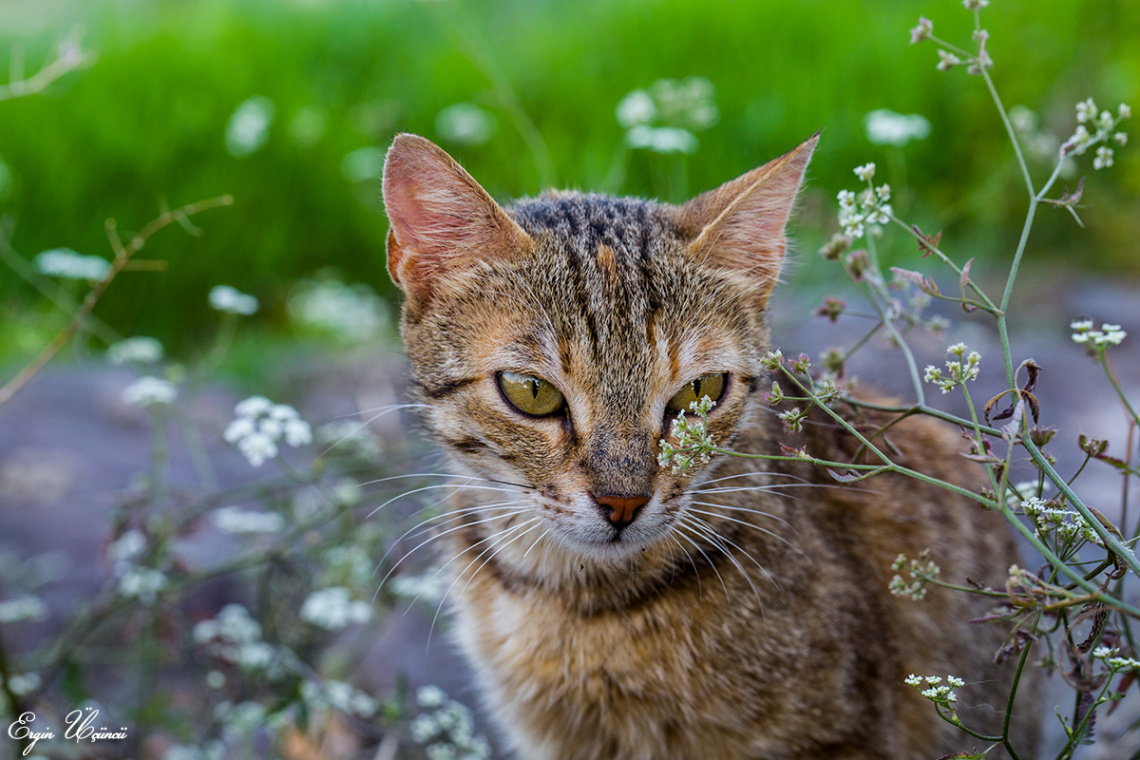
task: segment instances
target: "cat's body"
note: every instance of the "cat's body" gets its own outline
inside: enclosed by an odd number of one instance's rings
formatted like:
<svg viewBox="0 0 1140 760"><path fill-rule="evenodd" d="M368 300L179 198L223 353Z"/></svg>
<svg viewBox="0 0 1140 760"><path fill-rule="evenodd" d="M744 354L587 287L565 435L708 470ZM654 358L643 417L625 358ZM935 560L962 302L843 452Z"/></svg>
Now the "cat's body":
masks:
<svg viewBox="0 0 1140 760"><path fill-rule="evenodd" d="M761 361L768 348L763 308L784 256L784 227L815 141L679 208L638 200L560 193L501 209L447 155L422 138L401 136L388 156L384 193L390 216L389 269L407 295L402 331L429 427L466 479L453 503L448 555L454 569L455 635L478 672L492 711L520 758L664 760L668 758L932 758L971 746L902 680L910 673L964 677L959 713L968 724L999 733L1012 667L986 666L1002 639L1001 630L967 624L988 609L974 597L933 588L921 602L888 594L891 560L930 548L946 579L1000 584L1015 550L1002 520L963 498L912 480L882 476L846 488L807 464L720 457L679 475L656 462L677 410L702 392L715 402L707 427L717 446L777 455L781 443L829 460L850 461L857 442L819 414L798 435L787 435L761 397L772 382ZM907 420L891 431L903 464L948 480L965 483L958 436L922 420ZM1020 748L1032 745L1033 719L1014 722Z"/></svg>

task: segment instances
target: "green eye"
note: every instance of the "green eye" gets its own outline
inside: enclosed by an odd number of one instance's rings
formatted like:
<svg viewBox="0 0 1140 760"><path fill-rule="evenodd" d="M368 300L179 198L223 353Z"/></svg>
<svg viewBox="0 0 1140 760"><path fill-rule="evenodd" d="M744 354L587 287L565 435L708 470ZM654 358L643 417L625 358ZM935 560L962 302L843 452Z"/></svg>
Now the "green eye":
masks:
<svg viewBox="0 0 1140 760"><path fill-rule="evenodd" d="M727 384L727 373L710 373L687 383L683 388L670 399L667 405L668 411L673 413L690 411L690 405L706 396L715 403L719 401Z"/></svg>
<svg viewBox="0 0 1140 760"><path fill-rule="evenodd" d="M510 372L501 372L498 377L499 386L503 395L510 404L518 410L526 414L540 417L554 414L564 407L564 398L562 393L546 380L528 375Z"/></svg>

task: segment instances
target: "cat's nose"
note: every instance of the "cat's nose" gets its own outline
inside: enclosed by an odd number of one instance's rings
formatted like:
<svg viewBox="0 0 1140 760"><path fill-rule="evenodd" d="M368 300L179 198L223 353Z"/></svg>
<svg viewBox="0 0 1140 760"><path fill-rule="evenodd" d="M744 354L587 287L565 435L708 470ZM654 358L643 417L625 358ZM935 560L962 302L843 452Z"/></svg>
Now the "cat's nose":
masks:
<svg viewBox="0 0 1140 760"><path fill-rule="evenodd" d="M594 498L603 516L612 524L620 529L626 527L634 521L644 505L650 501L651 495L627 495L605 494L596 496Z"/></svg>

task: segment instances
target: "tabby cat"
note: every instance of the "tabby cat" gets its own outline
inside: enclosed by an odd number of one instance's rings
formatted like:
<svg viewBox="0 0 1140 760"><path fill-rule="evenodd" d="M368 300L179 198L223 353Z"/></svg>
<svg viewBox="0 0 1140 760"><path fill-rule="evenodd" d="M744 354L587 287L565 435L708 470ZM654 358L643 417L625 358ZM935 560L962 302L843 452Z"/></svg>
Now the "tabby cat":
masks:
<svg viewBox="0 0 1140 760"><path fill-rule="evenodd" d="M909 673L963 677L959 713L969 725L1000 733L1013 666L989 664L1004 635L997 627L967 624L988 610L977 597L933 588L923 602L889 595L890 563L901 552L913 558L929 546L945 580L1001 585L1015 549L1003 520L970 501L912 480L883 475L847 488L807 464L719 456L683 475L657 464L661 440L670 440L672 421L698 397L715 401L706 423L715 444L745 452L778 454L780 442L832 461L856 456L856 440L821 417L789 436L762 398L772 381L761 361L770 346L764 311L786 251L785 228L818 135L789 153L680 206L573 192L551 192L501 208L442 148L406 133L394 139L384 171L389 273L404 293L402 334L427 425L459 474L446 553L455 572L453 628L509 746L521 759L645 760L734 758L931 759L980 744L938 719L931 704L903 682ZM956 432L913 418L895 427L892 441L906 465L953 482L972 483ZM1014 715L1015 747L1030 748L1037 727L1032 716Z"/></svg>

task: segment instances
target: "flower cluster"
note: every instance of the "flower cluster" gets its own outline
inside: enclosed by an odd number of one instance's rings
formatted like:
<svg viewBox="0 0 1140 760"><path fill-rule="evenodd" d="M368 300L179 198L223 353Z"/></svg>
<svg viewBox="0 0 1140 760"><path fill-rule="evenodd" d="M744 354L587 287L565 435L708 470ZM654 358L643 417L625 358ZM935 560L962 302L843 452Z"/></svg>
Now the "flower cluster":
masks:
<svg viewBox="0 0 1140 760"><path fill-rule="evenodd" d="M1126 104L1120 104L1115 115L1106 110L1098 112L1097 105L1091 97L1084 101L1076 104L1076 112L1077 126L1073 134L1060 148L1060 156L1079 155L1098 145L1093 163L1094 169L1098 170L1112 166L1114 162L1114 149L1108 146L1111 141L1122 147L1127 143L1127 133L1117 129L1120 123L1131 117L1131 108Z"/></svg>
<svg viewBox="0 0 1140 760"><path fill-rule="evenodd" d="M925 698L948 709L950 713L952 720L956 720L955 709L958 699L955 689L966 685L964 680L950 675L946 676L945 684L940 676L930 676L922 677L911 673L903 682L915 689Z"/></svg>
<svg viewBox="0 0 1140 760"><path fill-rule="evenodd" d="M1103 645L1094 649L1092 655L1094 658L1103 660L1113 671L1126 670L1140 671L1140 662L1134 658L1119 657L1119 648L1104 646Z"/></svg>
<svg viewBox="0 0 1140 760"><path fill-rule="evenodd" d="M698 140L693 133L710 127L719 119L719 113L714 101L714 86L707 80L699 77L691 77L681 80L661 79L647 90L640 89L632 91L621 100L616 109L617 120L626 130L626 142L630 147L645 149L659 153L694 153L698 146Z"/></svg>
<svg viewBox="0 0 1140 760"><path fill-rule="evenodd" d="M350 625L368 622L373 616L373 609L367 602L352 599L349 589L342 587L335 587L318 590L312 593L302 605L299 614L301 618L316 625L331 631L341 630Z"/></svg>
<svg viewBox="0 0 1140 760"><path fill-rule="evenodd" d="M48 612L47 606L40 598L29 595L24 595L0 602L0 624L4 624L22 621L31 621L40 620L46 617Z"/></svg>
<svg viewBox="0 0 1140 760"><path fill-rule="evenodd" d="M658 457L658 464L663 467L671 467L673 475L684 475L697 466L707 463L714 447L707 429L707 415L714 403L707 395L689 405L691 411L698 415L698 419L690 420L686 418L684 412L679 412L672 424L670 435L677 440L676 446L664 438L659 441L661 451Z"/></svg>
<svg viewBox="0 0 1140 760"><path fill-rule="evenodd" d="M1100 545L1102 541L1090 523L1079 513L1056 506L1053 501L1046 501L1035 495L1021 500L1021 511L1032 520L1039 538L1043 538L1049 534L1054 533L1062 544L1069 544L1077 539L1087 541Z"/></svg>
<svg viewBox="0 0 1140 760"><path fill-rule="evenodd" d="M925 369L924 380L939 386L944 394L959 386L977 378L980 370L980 355L975 351L966 355L966 346L962 342L949 346L947 351L957 358L947 361L946 365L949 375L944 375L942 370L932 365L928 365Z"/></svg>
<svg viewBox="0 0 1140 760"><path fill-rule="evenodd" d="M474 146L486 143L494 136L498 129L498 122L490 112L473 103L462 102L447 106L438 113L435 123L436 132L443 140L463 146Z"/></svg>
<svg viewBox="0 0 1140 760"><path fill-rule="evenodd" d="M1090 320L1077 320L1070 323L1070 327L1073 331L1072 336L1073 341L1084 346L1094 355L1102 355L1108 347L1119 345L1128 334L1119 325L1103 323L1098 331L1093 328L1094 323Z"/></svg>
<svg viewBox="0 0 1140 760"><path fill-rule="evenodd" d="M282 531L285 526L285 520L281 515L273 512L264 512L249 510L245 510L232 506L227 506L216 510L213 514L213 521L220 531L231 534L262 533L273 533Z"/></svg>
<svg viewBox="0 0 1140 760"><path fill-rule="evenodd" d="M913 140L921 140L929 136L931 127L930 122L924 117L918 114L903 115L887 109L877 109L864 115L863 124L869 142L878 145L891 145L901 147ZM923 20L929 23L926 19L920 19L920 27Z"/></svg>
<svg viewBox="0 0 1140 760"><path fill-rule="evenodd" d="M327 448L327 454L358 458L367 461L373 461L382 451L381 440L369 428L367 423L349 419L343 419L321 425L316 432L316 441Z"/></svg>
<svg viewBox="0 0 1140 760"><path fill-rule="evenodd" d="M91 281L99 281L105 277L110 268L110 262L100 257L83 255L65 247L42 252L34 258L34 263L37 269L43 274L60 278Z"/></svg>
<svg viewBox="0 0 1140 760"><path fill-rule="evenodd" d="M334 279L319 281L303 281L289 297L288 310L291 318L302 325L333 335L347 342L361 342L377 338L388 326L388 316L382 300L375 291L363 284L349 285Z"/></svg>
<svg viewBox="0 0 1140 760"><path fill-rule="evenodd" d="M256 313L259 307L259 303L255 296L243 293L228 285L219 285L212 288L208 296L209 303L212 308L223 313L246 316Z"/></svg>
<svg viewBox="0 0 1140 760"><path fill-rule="evenodd" d="M925 17L920 17L918 25L910 30L910 45L932 39L939 47L938 51L939 61L936 68L940 71L947 71L958 65L967 65L970 75L981 75L983 71L993 68L993 61L986 49L986 42L989 37L988 32L978 26L978 11L988 5L988 0L963 0L963 7L975 13L975 28L972 39L978 46L977 54L972 55L938 38L933 35L933 23Z"/></svg>
<svg viewBox="0 0 1140 760"><path fill-rule="evenodd" d="M417 702L426 711L416 717L409 726L412 739L422 744L428 744L426 752L429 760L485 760L491 756L491 747L486 738L474 733L474 721L470 710L462 704L449 698L443 690L435 686L424 686L417 690Z"/></svg>
<svg viewBox="0 0 1140 760"><path fill-rule="evenodd" d="M124 389L121 395L122 401L127 404L147 407L173 404L177 397L177 388L173 382L151 376L145 376L138 379Z"/></svg>
<svg viewBox="0 0 1140 760"><path fill-rule="evenodd" d="M365 718L369 718L376 714L380 704L375 698L345 682L333 680L321 682L306 680L301 684L300 691L306 706L311 710L316 710L332 708L347 714Z"/></svg>
<svg viewBox="0 0 1140 760"><path fill-rule="evenodd" d="M225 133L225 145L230 154L238 158L243 158L257 152L267 141L270 127L274 119L276 110L273 102L264 96L253 96L238 105L227 123Z"/></svg>
<svg viewBox="0 0 1140 760"><path fill-rule="evenodd" d="M211 655L251 670L262 670L270 668L279 658L277 650L270 644L262 640L262 630L260 624L251 617L247 609L239 604L229 604L222 609L215 618L198 622L193 629L193 638L196 643L204 646Z"/></svg>
<svg viewBox="0 0 1140 760"><path fill-rule="evenodd" d="M253 396L237 404L235 408L236 417L225 430L223 436L228 443L235 444L252 466L257 467L278 455L278 442L282 440L291 447L306 445L312 442L312 434L310 424L300 418L296 410L289 405L275 404L262 396Z"/></svg>
<svg viewBox="0 0 1140 760"><path fill-rule="evenodd" d="M108 558L112 563L112 573L118 580L118 592L127 598L136 598L144 604L152 604L157 598L158 593L167 586L168 580L162 570L146 567L140 563L147 555L150 548L146 537L139 529L129 529L107 547L106 553Z"/></svg>
<svg viewBox="0 0 1140 760"><path fill-rule="evenodd" d="M417 575L401 575L397 577L389 584L393 594L399 597L436 603L442 600L448 585L444 576L437 572L427 572Z"/></svg>
<svg viewBox="0 0 1140 760"><path fill-rule="evenodd" d="M876 168L873 162L855 168L854 172L858 178L867 183L867 188L857 194L849 190L843 190L838 193L839 209L838 220L843 230L843 235L851 240L863 237L865 230L865 224L874 225L888 223L894 211L889 203L891 196L891 187L886 184L875 187L872 183Z"/></svg>
<svg viewBox="0 0 1140 760"><path fill-rule="evenodd" d="M903 554L899 554L892 563L891 568L896 574L892 578L889 584L889 589L892 594L898 596L908 596L916 601L925 598L927 583L941 572L938 565L931 560L931 552L927 549L920 554L918 559L910 560ZM911 581L905 581L899 573L906 570L910 576Z"/></svg>
<svg viewBox="0 0 1140 760"><path fill-rule="evenodd" d="M132 363L143 364L154 364L163 360L164 352L162 343L158 339L147 337L132 337L112 344L106 351L106 360L113 365L120 365Z"/></svg>
<svg viewBox="0 0 1140 760"><path fill-rule="evenodd" d="M803 423L807 416L807 411L794 406L793 408L777 414L777 418L781 421L785 433L792 433L799 432L802 428Z"/></svg>

